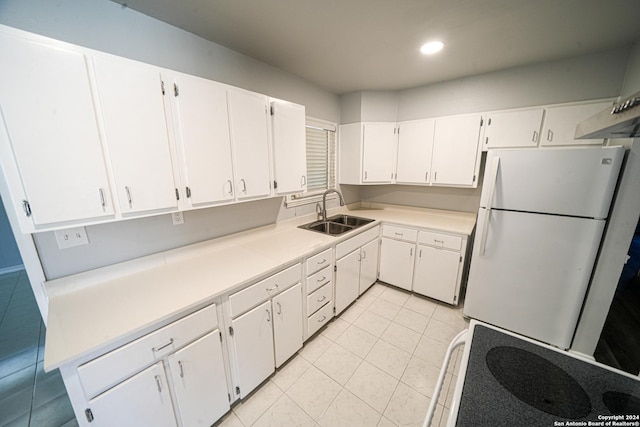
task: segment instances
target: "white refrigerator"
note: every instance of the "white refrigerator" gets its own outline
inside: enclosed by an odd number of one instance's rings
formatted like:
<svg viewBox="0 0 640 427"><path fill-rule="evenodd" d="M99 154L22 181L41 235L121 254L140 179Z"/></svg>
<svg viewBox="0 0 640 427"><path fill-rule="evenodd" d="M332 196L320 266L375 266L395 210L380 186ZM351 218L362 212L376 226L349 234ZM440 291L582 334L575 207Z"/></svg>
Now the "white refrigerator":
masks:
<svg viewBox="0 0 640 427"><path fill-rule="evenodd" d="M624 147L590 147L586 148L567 148L492 150L487 155L481 200L463 313L468 316L565 349L570 347L595 262L624 154Z"/></svg>

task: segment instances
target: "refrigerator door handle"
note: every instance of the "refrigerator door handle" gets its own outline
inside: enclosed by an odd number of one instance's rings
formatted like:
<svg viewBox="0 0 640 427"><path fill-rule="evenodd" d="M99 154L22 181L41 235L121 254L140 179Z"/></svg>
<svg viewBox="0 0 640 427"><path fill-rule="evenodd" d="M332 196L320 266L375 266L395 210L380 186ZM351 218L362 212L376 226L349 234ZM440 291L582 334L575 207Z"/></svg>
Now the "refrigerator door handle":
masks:
<svg viewBox="0 0 640 427"><path fill-rule="evenodd" d="M479 256L484 256L485 249L488 230L492 207L493 199L494 197L500 162L500 156L495 156L492 160L489 172L489 181L488 179L489 188L487 189L486 214L482 223L480 233Z"/></svg>

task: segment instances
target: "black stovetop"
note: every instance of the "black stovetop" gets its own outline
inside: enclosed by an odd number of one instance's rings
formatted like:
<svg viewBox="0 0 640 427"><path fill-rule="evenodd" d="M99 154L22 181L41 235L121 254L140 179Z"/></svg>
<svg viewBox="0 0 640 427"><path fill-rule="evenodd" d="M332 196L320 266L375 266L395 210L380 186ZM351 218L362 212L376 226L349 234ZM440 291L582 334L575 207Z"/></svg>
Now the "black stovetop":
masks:
<svg viewBox="0 0 640 427"><path fill-rule="evenodd" d="M640 381L573 357L481 325L476 325L474 329L456 426L532 426L587 425L591 422L632 422L625 425L640 425ZM623 415L619 418L606 418L613 415Z"/></svg>

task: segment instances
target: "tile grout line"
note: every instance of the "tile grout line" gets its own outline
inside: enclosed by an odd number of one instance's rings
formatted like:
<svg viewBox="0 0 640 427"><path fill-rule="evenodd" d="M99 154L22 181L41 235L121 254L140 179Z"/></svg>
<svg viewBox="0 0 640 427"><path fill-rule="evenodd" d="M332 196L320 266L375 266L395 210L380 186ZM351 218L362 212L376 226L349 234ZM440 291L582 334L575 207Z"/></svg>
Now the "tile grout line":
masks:
<svg viewBox="0 0 640 427"><path fill-rule="evenodd" d="M2 316L0 319L0 326L2 325L7 314L17 288L19 281L20 276L22 273L21 271L20 273L16 275L16 278L13 284L13 288L7 304L6 308L2 314Z"/></svg>

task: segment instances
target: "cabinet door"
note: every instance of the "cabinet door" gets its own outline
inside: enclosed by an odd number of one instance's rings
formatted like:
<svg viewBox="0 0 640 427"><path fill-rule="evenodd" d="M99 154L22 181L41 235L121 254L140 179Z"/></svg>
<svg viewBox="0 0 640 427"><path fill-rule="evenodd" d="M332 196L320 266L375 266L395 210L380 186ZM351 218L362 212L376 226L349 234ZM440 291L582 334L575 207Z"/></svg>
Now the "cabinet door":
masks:
<svg viewBox="0 0 640 427"><path fill-rule="evenodd" d="M2 35L0 43L0 106L8 139L20 174L21 184L31 208L33 223L39 225L112 216L114 211L89 80L85 58L82 54ZM19 215L24 215L21 206L16 206Z"/></svg>
<svg viewBox="0 0 640 427"><path fill-rule="evenodd" d="M210 426L229 410L228 392L220 336L220 332L216 330L208 334L173 354L168 358L179 414L183 426Z"/></svg>
<svg viewBox="0 0 640 427"><path fill-rule="evenodd" d="M484 140L484 146L488 148L529 147L536 147L538 144L544 109L533 109L510 112L494 113L489 114L485 131Z"/></svg>
<svg viewBox="0 0 640 427"><path fill-rule="evenodd" d="M367 123L363 125L363 168L362 172L363 182L368 183L388 183L392 182L395 162L395 123Z"/></svg>
<svg viewBox="0 0 640 427"><path fill-rule="evenodd" d="M360 281L359 279L359 294L363 294L377 280L379 247L379 240L375 239L362 247L361 252Z"/></svg>
<svg viewBox="0 0 640 427"><path fill-rule="evenodd" d="M402 288L408 290L412 290L412 284L415 250L415 244L386 238L382 238L380 250L380 265L379 280Z"/></svg>
<svg viewBox="0 0 640 427"><path fill-rule="evenodd" d="M120 209L125 214L176 209L177 203L172 164L164 106L163 85L159 69L148 65L124 59L99 56L94 58L94 63L99 99Z"/></svg>
<svg viewBox="0 0 640 427"><path fill-rule="evenodd" d="M174 98L176 134L179 142L183 159L183 182L186 187L185 193L193 206L204 205L233 200L233 175L226 87L212 81L178 73L173 80L177 90L170 88Z"/></svg>
<svg viewBox="0 0 640 427"><path fill-rule="evenodd" d="M401 123L399 128L397 158L396 183L421 184L426 184L430 182L430 178L435 120L430 119L413 122Z"/></svg>
<svg viewBox="0 0 640 427"><path fill-rule="evenodd" d="M274 317L273 327L274 333L275 355L275 361L276 367L279 367L302 347L302 329L303 325L302 304L302 285L299 283L274 297L272 301L272 306Z"/></svg>
<svg viewBox="0 0 640 427"><path fill-rule="evenodd" d="M360 259L361 261L360 247L344 257L336 261L335 286L335 309L336 315L340 313L358 297L360 278Z"/></svg>
<svg viewBox="0 0 640 427"><path fill-rule="evenodd" d="M305 118L305 107L297 104L278 102L271 102L272 122L275 181L277 185L275 191L277 195L306 191L306 141Z"/></svg>
<svg viewBox="0 0 640 427"><path fill-rule="evenodd" d="M105 427L124 426L135 424L159 427L176 427L176 421L162 361L157 363L91 400L89 405L94 418L92 424Z"/></svg>
<svg viewBox="0 0 640 427"><path fill-rule="evenodd" d="M233 339L236 355L238 371L238 385L241 397L245 397L274 371L274 345L272 327L272 318L271 301L266 301L261 305L232 321L233 332Z"/></svg>
<svg viewBox="0 0 640 427"><path fill-rule="evenodd" d="M418 250L413 287L414 291L421 294L450 304L457 304L457 299L459 288L459 282L458 278L461 265L460 253L443 249L439 249L432 247L419 245Z"/></svg>
<svg viewBox="0 0 640 427"><path fill-rule="evenodd" d="M558 107L554 107L546 109L544 124L541 140L541 145L545 146L566 145L588 145L586 144L601 145L604 139L585 139L575 140L574 137L577 124L587 119L612 105L610 102Z"/></svg>
<svg viewBox="0 0 640 427"><path fill-rule="evenodd" d="M270 196L269 162L267 120L267 108L266 97L258 94L231 89L228 93L229 98L230 120L234 161L235 191L237 199L247 199Z"/></svg>
<svg viewBox="0 0 640 427"><path fill-rule="evenodd" d="M482 117L479 113L470 115L454 116L436 119L434 137L432 168L433 174L432 183L438 185L467 186L477 186L477 169L479 165L479 153L478 149Z"/></svg>

